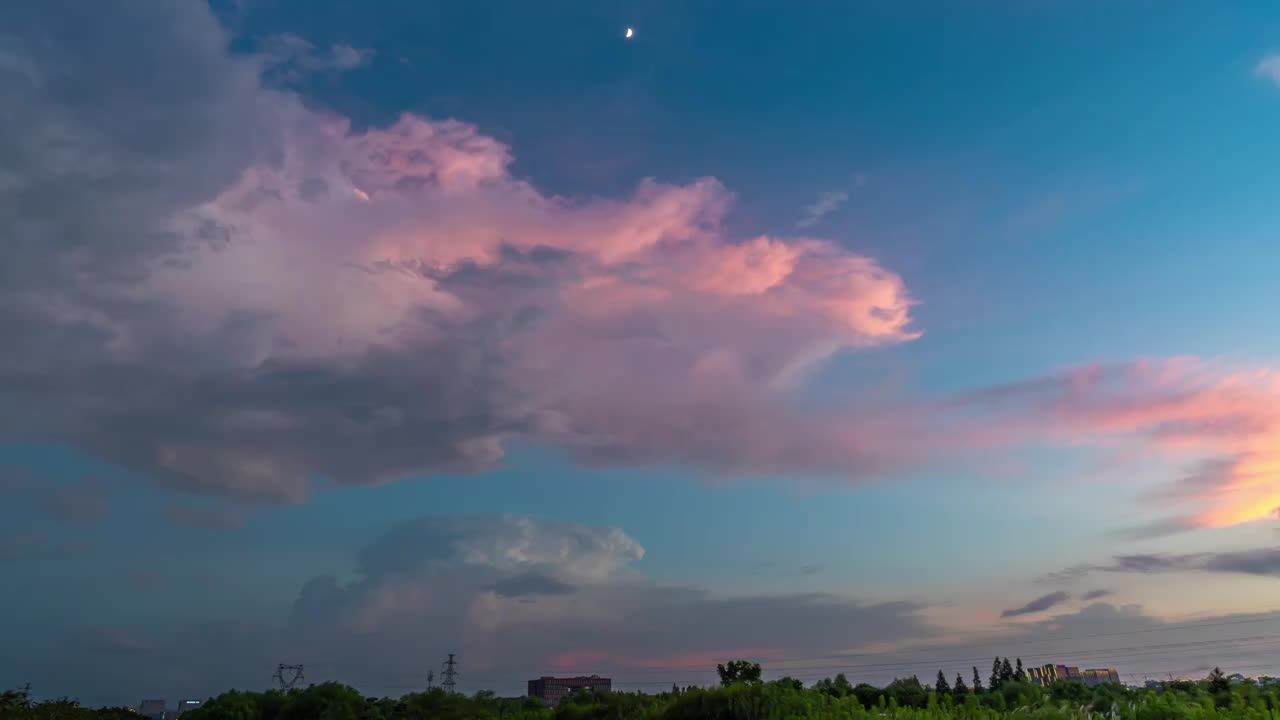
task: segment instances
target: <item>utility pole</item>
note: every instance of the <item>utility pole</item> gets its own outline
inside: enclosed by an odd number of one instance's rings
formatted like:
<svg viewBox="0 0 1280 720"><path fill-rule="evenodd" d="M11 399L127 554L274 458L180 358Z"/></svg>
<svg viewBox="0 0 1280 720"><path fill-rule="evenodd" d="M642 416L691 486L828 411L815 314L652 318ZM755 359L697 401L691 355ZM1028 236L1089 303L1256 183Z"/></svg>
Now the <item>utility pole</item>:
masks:
<svg viewBox="0 0 1280 720"><path fill-rule="evenodd" d="M449 694L454 694L456 691L457 669L456 671L457 664L455 658L455 654L450 653L447 660L444 664L444 670L442 674L442 681L441 686L444 691Z"/></svg>
<svg viewBox="0 0 1280 720"><path fill-rule="evenodd" d="M427 675L427 686L426 688L428 692L432 691L435 687L434 682L434 671L430 670Z"/></svg>
<svg viewBox="0 0 1280 720"><path fill-rule="evenodd" d="M278 664L277 669L272 678L277 684L280 690L286 692L292 689L297 685L305 681L303 670L304 666L300 664L296 665L283 664Z"/></svg>

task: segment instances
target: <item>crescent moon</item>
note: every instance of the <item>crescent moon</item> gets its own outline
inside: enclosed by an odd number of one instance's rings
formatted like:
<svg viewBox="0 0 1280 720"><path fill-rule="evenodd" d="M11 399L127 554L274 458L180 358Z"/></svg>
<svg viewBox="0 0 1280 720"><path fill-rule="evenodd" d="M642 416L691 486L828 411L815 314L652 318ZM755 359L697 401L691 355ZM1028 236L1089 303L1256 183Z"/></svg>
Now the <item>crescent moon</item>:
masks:
<svg viewBox="0 0 1280 720"><path fill-rule="evenodd" d="M633 37L634 33L633 29L629 27L627 27L625 33L625 38L629 38Z"/></svg>

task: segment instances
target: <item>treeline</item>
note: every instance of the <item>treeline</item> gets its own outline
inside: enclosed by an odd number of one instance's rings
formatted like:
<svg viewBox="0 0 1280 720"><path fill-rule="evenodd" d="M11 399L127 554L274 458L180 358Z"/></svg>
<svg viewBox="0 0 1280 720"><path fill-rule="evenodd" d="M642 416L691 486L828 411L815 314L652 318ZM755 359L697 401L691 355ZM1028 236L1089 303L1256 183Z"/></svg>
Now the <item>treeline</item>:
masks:
<svg viewBox="0 0 1280 720"><path fill-rule="evenodd" d="M942 672L932 687L913 677L895 680L884 687L852 683L842 674L808 685L791 677L765 683L759 665L740 661L720 666L721 686L713 689L677 688L660 694L575 692L551 710L535 698L500 698L486 691L470 696L434 691L407 694L397 699L367 697L350 687L334 682L283 692L226 692L185 714L183 720L744 720L900 718L904 720L993 720L1006 717L1073 720L1280 720L1280 682L1261 687L1253 683L1229 683L1218 670L1202 681L1167 682L1162 688L1132 690L1115 684L1089 687L1077 682L1056 682L1044 688L1029 683L1014 664L1006 674L1000 659L985 684L978 678L948 682ZM68 701L32 703L14 692L0 696L0 717L4 720L138 720L128 709L88 710Z"/></svg>

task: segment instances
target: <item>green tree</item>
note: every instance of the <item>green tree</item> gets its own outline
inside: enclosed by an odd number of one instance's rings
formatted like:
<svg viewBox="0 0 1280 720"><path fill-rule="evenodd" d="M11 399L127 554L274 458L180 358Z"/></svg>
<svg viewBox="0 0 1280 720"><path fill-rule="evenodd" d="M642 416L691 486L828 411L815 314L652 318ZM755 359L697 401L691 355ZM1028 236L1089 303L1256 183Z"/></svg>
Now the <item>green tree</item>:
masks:
<svg viewBox="0 0 1280 720"><path fill-rule="evenodd" d="M1001 669L1000 658L997 656L993 661L992 671L989 679L988 686L991 690L995 690L999 687L1001 679Z"/></svg>
<svg viewBox="0 0 1280 720"><path fill-rule="evenodd" d="M973 691L976 693L980 693L983 691L983 687L977 667L973 665L972 669L973 675Z"/></svg>
<svg viewBox="0 0 1280 720"><path fill-rule="evenodd" d="M1211 695L1229 691L1231 685L1219 667L1215 667L1207 678L1207 689Z"/></svg>
<svg viewBox="0 0 1280 720"><path fill-rule="evenodd" d="M1024 670L1021 658L1016 658L1016 667L1014 673L1014 679L1020 682L1024 682L1028 679Z"/></svg>
<svg viewBox="0 0 1280 720"><path fill-rule="evenodd" d="M722 687L740 683L753 684L761 682L762 669L759 664L743 660L735 660L725 664L718 664L717 669Z"/></svg>
<svg viewBox="0 0 1280 720"><path fill-rule="evenodd" d="M935 685L935 692L941 695L949 695L951 692L951 688L942 670L940 669L937 674Z"/></svg>
<svg viewBox="0 0 1280 720"><path fill-rule="evenodd" d="M1001 684L1014 680L1014 670L1007 657L1002 660L999 671L999 676Z"/></svg>
<svg viewBox="0 0 1280 720"><path fill-rule="evenodd" d="M952 689L954 704L958 706L964 703L970 694L961 674L957 673L956 679Z"/></svg>

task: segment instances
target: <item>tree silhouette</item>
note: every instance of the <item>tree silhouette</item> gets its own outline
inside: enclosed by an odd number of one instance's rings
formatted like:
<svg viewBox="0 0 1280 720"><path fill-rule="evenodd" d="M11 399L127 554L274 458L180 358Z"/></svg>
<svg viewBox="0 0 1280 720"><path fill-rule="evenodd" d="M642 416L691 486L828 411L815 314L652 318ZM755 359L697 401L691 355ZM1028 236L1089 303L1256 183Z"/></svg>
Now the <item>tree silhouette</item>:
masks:
<svg viewBox="0 0 1280 720"><path fill-rule="evenodd" d="M935 685L935 690L939 695L951 693L951 688L942 670L940 669L937 674Z"/></svg>
<svg viewBox="0 0 1280 720"><path fill-rule="evenodd" d="M727 686L739 683L755 684L761 682L761 665L743 660L735 660L725 664L718 665L717 670L722 686Z"/></svg>
<svg viewBox="0 0 1280 720"><path fill-rule="evenodd" d="M999 673L1001 683L1012 681L1014 678L1014 669L1006 656L1001 663Z"/></svg>
<svg viewBox="0 0 1280 720"><path fill-rule="evenodd" d="M979 672L975 665L972 667L973 675L973 692L978 693L983 691L983 686L981 682Z"/></svg>
<svg viewBox="0 0 1280 720"><path fill-rule="evenodd" d="M1229 691L1231 684L1219 667L1215 667L1207 678L1207 689L1212 694L1217 694Z"/></svg>

